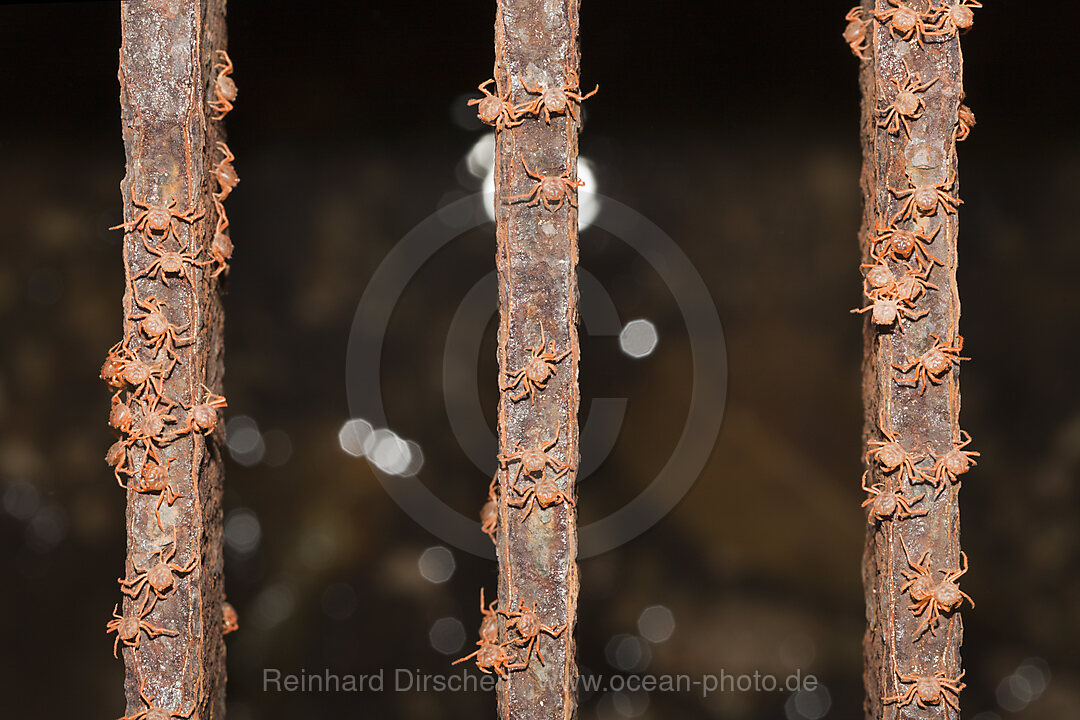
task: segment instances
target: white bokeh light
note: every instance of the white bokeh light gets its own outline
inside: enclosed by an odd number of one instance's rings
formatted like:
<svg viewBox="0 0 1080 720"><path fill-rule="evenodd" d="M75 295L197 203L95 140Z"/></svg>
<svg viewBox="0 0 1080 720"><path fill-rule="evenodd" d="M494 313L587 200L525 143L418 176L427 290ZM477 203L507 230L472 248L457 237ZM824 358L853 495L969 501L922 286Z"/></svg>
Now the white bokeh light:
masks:
<svg viewBox="0 0 1080 720"><path fill-rule="evenodd" d="M434 584L446 583L452 576L456 568L456 562L450 550L442 546L434 546L426 549L420 556L418 562L418 569L423 578Z"/></svg>
<svg viewBox="0 0 1080 720"><path fill-rule="evenodd" d="M638 619L638 628L642 637L652 643L662 643L669 639L675 630L675 621L672 611L663 605L654 605L643 610Z"/></svg>
<svg viewBox="0 0 1080 720"><path fill-rule="evenodd" d="M345 422L339 431L338 435L339 445L345 452L354 457L364 457L364 444L373 431L372 425L364 419L354 418Z"/></svg>
<svg viewBox="0 0 1080 720"><path fill-rule="evenodd" d="M620 333L619 338L620 347L625 354L635 358L642 358L652 354L658 343L658 335L656 327L652 322L644 319L636 319L627 323Z"/></svg>

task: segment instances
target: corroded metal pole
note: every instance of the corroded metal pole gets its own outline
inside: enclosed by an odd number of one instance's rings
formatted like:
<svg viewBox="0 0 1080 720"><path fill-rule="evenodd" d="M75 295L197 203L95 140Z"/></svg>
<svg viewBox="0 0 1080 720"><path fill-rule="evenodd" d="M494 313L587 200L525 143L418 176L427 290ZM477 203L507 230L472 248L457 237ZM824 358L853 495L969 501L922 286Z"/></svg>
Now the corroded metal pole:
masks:
<svg viewBox="0 0 1080 720"><path fill-rule="evenodd" d="M960 655L963 627L959 609L971 601L959 588L959 579L968 566L960 547L958 495L961 477L975 461L966 435L959 427L960 398L957 373L964 342L959 332L960 305L956 282L958 225L957 140L965 138L975 119L963 105L962 62L958 34L971 26L971 0L893 2L889 0L866 0L850 12L844 36L861 61L864 219L860 237L866 298L864 381L866 473L863 478L868 524L863 570L868 624L864 642L866 718L922 717L929 706L938 717L959 718L959 695L964 686Z"/></svg>
<svg viewBox="0 0 1080 720"><path fill-rule="evenodd" d="M107 457L127 495L127 563L120 581L121 609L111 626L126 661L126 716L172 714L183 717L224 718L225 667L222 578L222 428L219 419L223 362L220 274L231 251L222 201L236 182L218 119L229 109L220 101L235 97L225 51L224 0L133 0L121 3L120 95L127 173L121 184L124 206L124 336L107 358L101 376L115 391L110 423L120 436Z"/></svg>
<svg viewBox="0 0 1080 720"><path fill-rule="evenodd" d="M500 317L498 347L501 395L498 412L500 455L498 528L496 542L499 565L498 603L509 671L498 686L499 714L506 719L570 718L576 715L574 630L578 591L575 486L579 455L578 411L577 258L577 159L581 93L578 81L578 0L498 0L495 30L495 95L506 100L507 116L497 124L495 186Z"/></svg>

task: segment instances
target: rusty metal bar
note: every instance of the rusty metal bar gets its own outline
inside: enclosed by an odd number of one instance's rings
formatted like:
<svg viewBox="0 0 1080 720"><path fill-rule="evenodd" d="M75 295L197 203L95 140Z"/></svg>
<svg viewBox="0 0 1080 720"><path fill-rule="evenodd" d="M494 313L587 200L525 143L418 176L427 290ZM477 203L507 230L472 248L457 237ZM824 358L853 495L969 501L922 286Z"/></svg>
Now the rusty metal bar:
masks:
<svg viewBox="0 0 1080 720"><path fill-rule="evenodd" d="M228 109L221 102L235 97L225 51L225 0L130 1L121 3L120 96L127 173L121 184L124 207L124 335L102 367L102 378L115 389L110 423L120 434L107 459L127 493L127 559L120 585L122 609L110 627L124 653L126 717L163 710L181 717L224 718L225 653L223 640L222 545L222 427L219 421L223 367L221 274L231 251L222 201L236 182L219 120Z"/></svg>
<svg viewBox="0 0 1080 720"><path fill-rule="evenodd" d="M860 235L865 293L864 377L867 533L863 570L868 624L864 641L866 718L924 717L926 705L942 717L959 718L959 692L964 688L960 654L963 632L960 608L971 603L958 587L968 562L960 549L958 495L961 477L975 460L966 435L959 427L960 398L958 380L963 341L959 333L960 304L956 281L958 224L957 142L971 129L964 100L959 32L970 26L972 2L865 0L848 14L844 36L861 62L864 219Z"/></svg>
<svg viewBox="0 0 1080 720"><path fill-rule="evenodd" d="M577 293L577 162L580 103L586 96L579 86L578 1L498 0L495 30L495 96L505 99L507 114L496 125L495 197L500 314L498 349L501 395L498 413L500 455L498 528L496 542L499 565L498 603L502 640L509 656L505 678L498 685L499 717L510 719L570 718L576 715L576 669L574 636L578 591L575 481L579 459Z"/></svg>

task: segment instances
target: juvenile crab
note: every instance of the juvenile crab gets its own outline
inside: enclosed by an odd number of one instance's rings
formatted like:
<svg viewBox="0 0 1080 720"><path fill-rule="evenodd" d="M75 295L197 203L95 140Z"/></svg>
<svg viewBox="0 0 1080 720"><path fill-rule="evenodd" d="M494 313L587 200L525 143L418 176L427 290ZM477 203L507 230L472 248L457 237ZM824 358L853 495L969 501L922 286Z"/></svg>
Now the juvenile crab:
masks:
<svg viewBox="0 0 1080 720"><path fill-rule="evenodd" d="M924 92L938 82L939 77L922 84L918 73L912 73L905 60L904 65L907 78L903 84L896 80L891 80L897 89L897 93L892 103L883 108L878 109L876 113L880 118L877 123L878 127L885 128L887 132L894 135L898 134L902 128L907 136L911 135L909 122L921 118L924 109L923 100L916 94Z"/></svg>
<svg viewBox="0 0 1080 720"><path fill-rule="evenodd" d="M568 171L559 176L549 175L541 175L533 171L522 155L521 160L527 174L537 181L533 190L527 193L508 197L507 201L511 203L525 200L527 205L532 206L542 202L546 210L553 212L560 208L566 201L573 207L577 208L576 189L584 185L584 181L579 179L571 179Z"/></svg>
<svg viewBox="0 0 1080 720"><path fill-rule="evenodd" d="M889 5L894 7L891 9L873 12L874 16L882 23L889 23L891 32L908 41L915 39L921 47L924 39L928 32L927 20L932 21L934 16L918 12L900 0L888 0Z"/></svg>
<svg viewBox="0 0 1080 720"><path fill-rule="evenodd" d="M959 713L960 709L957 696L966 686L961 680L966 671L961 671L957 677L951 678L943 671L938 671L932 675L928 675L915 673L906 675L897 674L902 683L915 683L903 693L882 699L884 704L898 703L900 707L915 702L921 708L926 708L930 705L939 705L943 703Z"/></svg>
<svg viewBox="0 0 1080 720"><path fill-rule="evenodd" d="M976 123L976 118L971 108L964 104L960 104L958 110L958 114L956 136L956 141L963 141L967 139L973 127Z"/></svg>
<svg viewBox="0 0 1080 720"><path fill-rule="evenodd" d="M538 602L534 601L530 610L523 599L519 598L518 610L508 611L499 610L498 613L507 618L506 628L508 632L514 629L518 636L509 642L527 649L525 659L508 667L511 669L522 669L527 668L534 650L540 662L544 663L541 653L535 646L541 634L546 634L554 638L558 638L566 628L566 624L556 627L545 625L540 621L537 611Z"/></svg>
<svg viewBox="0 0 1080 720"><path fill-rule="evenodd" d="M145 620L146 613L139 614L135 612L132 605L122 616L118 611L118 605L114 605L113 620L106 622L106 628L107 633L117 632L117 636L114 641L114 657L118 657L118 646L121 641L126 645L136 649L140 648L141 633L145 632L149 638L153 638L162 635L174 636L178 635L178 631L159 627Z"/></svg>
<svg viewBox="0 0 1080 720"><path fill-rule="evenodd" d="M894 375L894 380L898 385L919 388L920 395L924 394L929 384L937 385L941 383L946 372L950 370L953 364L971 358L959 356L963 346L963 337L958 335L955 346L941 340L935 334L929 334L936 344L914 360L906 364L893 363L893 367L903 374L908 374L912 369L917 369L915 378L904 378Z"/></svg>
<svg viewBox="0 0 1080 720"><path fill-rule="evenodd" d="M945 180L936 184L930 181L920 185L915 185L909 180L910 187L905 190L897 190L889 186L889 192L899 200L904 200L900 208L892 219L891 224L895 224L897 220L936 215L940 206L946 214L956 214L958 206L964 202L948 193L947 189L952 188L955 182L956 171L951 169Z"/></svg>
<svg viewBox="0 0 1080 720"><path fill-rule="evenodd" d="M576 72L569 71L566 85L558 87L531 86L524 78L520 78L522 86L530 93L540 95L535 100L522 106L517 110L539 116L542 112L546 123L550 124L551 116L566 113L575 120L579 120L573 106L573 102L581 103L598 92L598 86L592 91L584 95L580 95L579 80Z"/></svg>
<svg viewBox="0 0 1080 720"><path fill-rule="evenodd" d="M194 289L195 283L192 274L192 267L204 265L208 262L197 259L202 252L201 248L195 252L172 250L166 250L163 245L155 246L149 245L143 236L142 241L147 252L155 257L154 261L134 277L148 276L152 279L159 279L165 286L169 286L168 275L182 275Z"/></svg>
<svg viewBox="0 0 1080 720"><path fill-rule="evenodd" d="M498 617L498 613L495 609L498 600L494 600L489 604L485 606L484 590L481 586L480 593L480 609L482 617L479 633L481 640L491 643L497 643L499 634Z"/></svg>
<svg viewBox="0 0 1080 720"><path fill-rule="evenodd" d="M870 20L863 17L863 10L861 6L855 6L844 16L848 24L843 32L843 40L848 43L854 55L861 60L866 60L865 51L867 47L867 32Z"/></svg>
<svg viewBox="0 0 1080 720"><path fill-rule="evenodd" d="M523 490L515 483L512 488L522 497L506 503L513 507L528 507L521 519L523 523L531 513L534 506L531 501L535 500L536 505L545 509L564 501L571 507L576 506L571 492L562 490L559 485L558 480L566 476L568 468L549 476L546 472L546 468L542 468L540 477L534 484Z"/></svg>
<svg viewBox="0 0 1080 720"><path fill-rule="evenodd" d="M124 386L123 372L125 361L124 341L122 340L110 348L100 370L100 378L111 388L118 389Z"/></svg>
<svg viewBox="0 0 1080 720"><path fill-rule="evenodd" d="M157 562L144 568L136 565L129 559L129 573L135 573L130 577L120 579L121 591L133 599L137 597L144 586L148 587L147 595L140 610L140 614L145 614L155 605L157 600L166 598L175 587L176 575L189 573L197 566L198 556L193 556L185 566L170 562L176 548L176 532L174 528L172 541L148 557L158 556Z"/></svg>
<svg viewBox="0 0 1080 720"><path fill-rule="evenodd" d="M139 406L140 418L132 424L131 440L144 441L148 446L153 442L164 442L168 440L164 435L165 423L174 423L178 419L173 415L167 413L165 407L158 406L167 404L170 408L176 404L162 395L157 395L149 402L141 402Z"/></svg>
<svg viewBox="0 0 1080 720"><path fill-rule="evenodd" d="M920 319L928 314L928 310L917 312L907 303L894 294L882 293L876 293L871 304L865 307L853 309L849 312L857 314L868 312L872 312L871 318L874 324L884 327L892 326L900 318L914 321Z"/></svg>
<svg viewBox="0 0 1080 720"><path fill-rule="evenodd" d="M113 468L116 479L121 488L126 488L121 476L124 475L130 477L134 475L134 468L125 467L131 459L130 451L132 441L127 439L120 439L113 443L107 451L105 455L105 460L108 465Z"/></svg>
<svg viewBox="0 0 1080 720"><path fill-rule="evenodd" d="M864 294L872 299L880 293L889 293L895 288L896 278L893 272L882 259L872 264L860 264L860 270L864 272Z"/></svg>
<svg viewBox="0 0 1080 720"><path fill-rule="evenodd" d="M130 319L139 323L139 331L149 340L148 347L155 352L163 346L172 358L176 358L176 347L189 344L194 340L191 336L183 338L177 336L190 327L190 322L180 326L174 324L169 321L164 311L167 305L153 296L142 301L136 294L133 299L137 307L144 312L132 314Z"/></svg>
<svg viewBox="0 0 1080 720"><path fill-rule="evenodd" d="M218 419L218 409L227 407L226 398L210 391L205 384L201 386L205 393L203 399L190 405L180 402L181 406L188 410L187 422L185 426L177 432L177 435L193 432L197 432L207 435L216 430Z"/></svg>
<svg viewBox="0 0 1080 720"><path fill-rule="evenodd" d="M967 31L973 26L974 14L972 8L983 8L982 3L977 0L960 0L956 3L936 6L931 2L931 14L938 13L938 17L926 34L931 36L944 35L952 35Z"/></svg>
<svg viewBox="0 0 1080 720"><path fill-rule="evenodd" d="M219 192L213 194L216 201L222 201L227 197L240 181L237 173L232 163L235 157L225 142L218 141L217 146L224 156L215 167L212 172L219 184Z"/></svg>
<svg viewBox="0 0 1080 720"><path fill-rule="evenodd" d="M150 445L143 462L139 480L131 483L128 487L137 493L149 494L158 493L158 499L155 509L156 518L159 529L164 530L160 515L161 505L166 502L171 506L178 498L184 497L171 483L168 473L169 467L176 457L168 457L163 465L154 446Z"/></svg>
<svg viewBox="0 0 1080 720"><path fill-rule="evenodd" d="M217 266L209 276L215 278L228 269L228 262L232 256L234 247L230 237L226 231L230 225L225 212L224 207L220 201L215 200L215 206L218 212L218 221L214 237L211 242L210 249L211 261Z"/></svg>
<svg viewBox="0 0 1080 720"><path fill-rule="evenodd" d="M872 486L867 485L868 472L864 472L862 479L862 489L869 494L860 507L870 506L867 519L869 525L890 518L903 519L927 514L928 509L924 508L920 511L914 511L911 506L923 500L925 496L921 495L913 499L905 497L900 490L892 490L886 491L883 483L877 483Z"/></svg>
<svg viewBox="0 0 1080 720"><path fill-rule="evenodd" d="M513 403L528 397L534 402L536 391L544 390L550 377L556 373L556 365L569 355L570 349L560 354L555 354L554 339L550 344L550 350L545 352L546 343L542 320L540 326L541 340L539 344L523 348L531 355L519 371L506 373L510 380L499 389L504 392L511 390L521 383L523 389L519 394L510 398Z"/></svg>
<svg viewBox="0 0 1080 720"><path fill-rule="evenodd" d="M512 669L519 669L518 665L509 663L515 658L506 650L508 643L501 644L481 638L476 644L478 649L469 654L450 663L455 665L475 657L475 661L478 669L486 674L495 673L504 679L508 678L508 671Z"/></svg>
<svg viewBox="0 0 1080 720"><path fill-rule="evenodd" d="M907 471L909 479L918 476L914 465L926 456L921 454L917 455L904 450L897 437L893 432L880 428L886 440L882 441L869 441L865 459L868 463L872 456L885 473L890 473L901 467Z"/></svg>
<svg viewBox="0 0 1080 720"><path fill-rule="evenodd" d="M233 69L233 64L228 54L224 49L216 51L223 61L214 65L214 70L218 68L219 72L215 80L214 90L216 99L207 103L210 107L219 113L213 120L221 120L227 113L233 109L233 103L237 96L237 86L231 76Z"/></svg>
<svg viewBox="0 0 1080 720"><path fill-rule="evenodd" d="M480 512L481 530L486 534L495 542L498 523L498 473L497 470L489 486L488 497Z"/></svg>
<svg viewBox="0 0 1080 720"><path fill-rule="evenodd" d="M145 396L151 389L154 396L161 396L163 380L172 370L175 364L175 358L167 367L157 363L151 365L140 359L134 351L126 351L121 378L132 387L132 396L137 397Z"/></svg>
<svg viewBox="0 0 1080 720"><path fill-rule="evenodd" d="M112 396L111 403L111 408L108 422L111 427L123 433L130 433L134 417L129 404L120 399L120 393L118 392Z"/></svg>
<svg viewBox="0 0 1080 720"><path fill-rule="evenodd" d="M945 575L940 581L935 581L935 573L930 569L928 561L931 554L929 550L924 553L916 563L912 560L905 542L901 541L910 570L902 570L901 574L907 581L900 589L900 593L909 592L912 600L911 611L915 616L924 615L916 635L920 635L929 630L933 636L942 614L950 612L958 607L965 598L974 606L973 602L967 594L960 590L956 581L968 571L966 553L960 552L962 568L938 570Z"/></svg>
<svg viewBox="0 0 1080 720"><path fill-rule="evenodd" d="M148 235L164 241L173 231L173 220L177 219L192 224L203 216L204 212L196 212L192 211L185 215L172 210L176 204L175 198L165 206L153 205L132 199L132 204L143 210L131 221L119 224L108 229L113 230L122 228L127 232L134 230L141 230L144 237Z"/></svg>
<svg viewBox="0 0 1080 720"><path fill-rule="evenodd" d="M231 603L224 601L222 605L223 617L223 635L226 635L239 629L239 619L237 611Z"/></svg>
<svg viewBox="0 0 1080 720"><path fill-rule="evenodd" d="M155 704L151 699L147 697L144 691L146 680L146 676L144 675L139 688L139 694L148 707L138 712L128 716L123 716L118 720L170 720L173 718L190 718L198 703L193 699L190 709L186 713L179 711L170 711Z"/></svg>
<svg viewBox="0 0 1080 720"><path fill-rule="evenodd" d="M907 230L893 226L883 229L879 226L877 235L871 239L871 253L879 263L886 258L890 258L898 262L912 260L925 270L920 269L919 272L927 272L935 264L943 266L943 262L933 255L926 249L926 245L932 242L940 231L940 224L931 232Z"/></svg>
<svg viewBox="0 0 1080 720"><path fill-rule="evenodd" d="M487 90L487 86L495 82L494 77L478 85L478 90L483 93L484 97L471 99L467 101L468 106L476 106L479 119L486 124L494 126L498 130L508 127L513 127L521 124L525 121L518 118L518 112L509 101L510 92L509 88L503 96L494 95Z"/></svg>
<svg viewBox="0 0 1080 720"><path fill-rule="evenodd" d="M535 475L544 471L545 467L549 466L556 470L561 470L571 467L559 461L547 452L557 443L561 430L561 421L557 428L555 436L551 441L546 443L540 442L534 447L526 449L519 443L515 445L515 452L499 455L498 459L501 467L505 468L509 462L519 461L519 466L514 477L510 482L510 486L515 486L522 471L527 475Z"/></svg>
<svg viewBox="0 0 1080 720"><path fill-rule="evenodd" d="M901 279L896 282L895 291L897 300L906 303L913 303L929 289L939 290L937 285L928 282L926 278L932 265L921 271L910 267Z"/></svg>
<svg viewBox="0 0 1080 720"><path fill-rule="evenodd" d="M971 466L978 464L973 458L981 456L979 452L964 449L972 442L971 436L965 430L959 430L960 440L954 443L953 449L942 456L932 452L930 453L937 460L929 475L924 474L924 478L934 486L941 485L944 489L946 480L953 483L958 481L958 476L967 472Z"/></svg>

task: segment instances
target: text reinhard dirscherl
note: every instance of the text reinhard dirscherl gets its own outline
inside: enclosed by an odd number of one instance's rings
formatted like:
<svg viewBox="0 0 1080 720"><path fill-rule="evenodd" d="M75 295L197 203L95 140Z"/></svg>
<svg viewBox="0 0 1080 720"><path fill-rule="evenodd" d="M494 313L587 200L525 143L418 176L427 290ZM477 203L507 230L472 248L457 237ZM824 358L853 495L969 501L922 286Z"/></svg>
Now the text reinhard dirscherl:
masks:
<svg viewBox="0 0 1080 720"><path fill-rule="evenodd" d="M495 689L498 677L492 674L482 674L466 669L451 673L428 673L409 668L383 669L367 674L338 674L326 669L320 672L298 671L287 673L275 668L263 668L263 692L307 693L340 692L354 693L365 692L489 692ZM588 675L579 677L579 689L585 693L626 691L635 692L700 693L703 698L715 693L748 692L785 692L812 691L819 685L816 676L797 671L784 677L759 672L732 674L720 669L719 674L707 673L697 676L686 674L634 674Z"/></svg>

